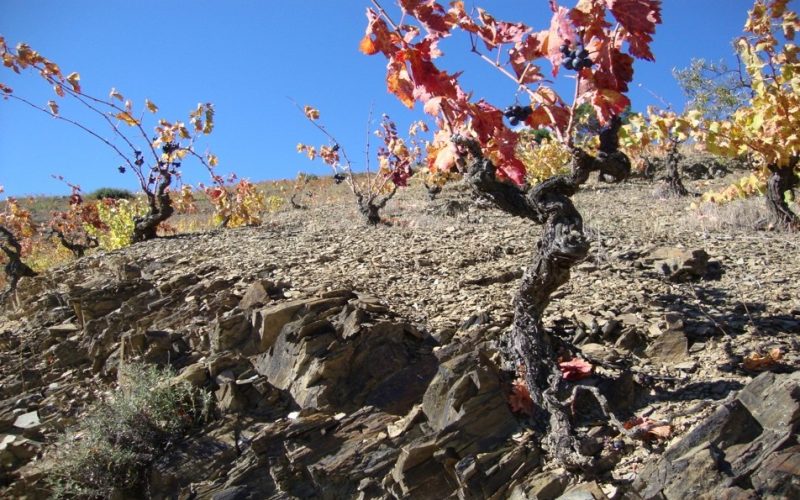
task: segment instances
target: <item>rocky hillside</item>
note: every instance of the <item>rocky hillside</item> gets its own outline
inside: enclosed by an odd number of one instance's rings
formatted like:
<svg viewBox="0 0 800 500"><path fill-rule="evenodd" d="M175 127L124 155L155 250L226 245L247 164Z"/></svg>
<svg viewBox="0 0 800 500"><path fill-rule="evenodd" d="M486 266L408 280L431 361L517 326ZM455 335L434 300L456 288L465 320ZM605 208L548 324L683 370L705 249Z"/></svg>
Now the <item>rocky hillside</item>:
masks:
<svg viewBox="0 0 800 500"><path fill-rule="evenodd" d="M751 230L762 203L689 212L687 199L654 199L651 184L633 182L614 186L592 184L575 198L592 238L592 253L555 297L545 321L552 334L571 340L594 367L593 375L573 385L598 388L608 399L612 414L628 428L620 429L579 390L565 394L586 455L596 456L598 467L590 474L562 469L539 444L542 423L533 421L512 401L514 373L500 355L516 283L532 254L539 228L479 204L453 186L431 203L417 187L398 194L385 214L391 225L365 228L349 199L277 214L263 227L190 234L146 242L114 253L91 255L22 283L0 318L0 418L3 497L45 498L57 436L80 422L92 403L114 394L120 365L143 362L173 369L176 379L213 395L213 416L150 458L138 486L114 492L117 498L587 498L788 497L800 495L800 355L800 241L796 234Z"/></svg>

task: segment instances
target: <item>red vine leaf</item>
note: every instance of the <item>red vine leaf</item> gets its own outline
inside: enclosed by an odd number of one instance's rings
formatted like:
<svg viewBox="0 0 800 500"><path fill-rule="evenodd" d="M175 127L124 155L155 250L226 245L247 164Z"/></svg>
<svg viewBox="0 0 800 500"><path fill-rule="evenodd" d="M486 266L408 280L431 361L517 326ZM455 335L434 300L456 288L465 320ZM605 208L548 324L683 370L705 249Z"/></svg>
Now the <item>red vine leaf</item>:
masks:
<svg viewBox="0 0 800 500"><path fill-rule="evenodd" d="M540 40L547 58L553 66L552 75L557 76L560 65L564 57L560 50L560 46L565 43L574 45L578 38L574 26L569 17L569 10L563 7L559 7L554 12L549 30L538 34Z"/></svg>
<svg viewBox="0 0 800 500"><path fill-rule="evenodd" d="M560 367L564 379L570 381L576 381L584 379L591 376L594 367L591 363L579 358L575 358L569 361L564 361L559 363L559 369Z"/></svg>
<svg viewBox="0 0 800 500"><path fill-rule="evenodd" d="M543 77L539 67L531 62L543 56L542 45L538 37L534 35L529 35L513 45L515 46L509 50L509 61L517 77L520 84L526 84L540 81Z"/></svg>
<svg viewBox="0 0 800 500"><path fill-rule="evenodd" d="M404 11L411 14L418 20L434 38L440 38L448 35L455 22L455 16L450 12L446 12L444 8L437 2L430 0L399 0L400 5Z"/></svg>
<svg viewBox="0 0 800 500"><path fill-rule="evenodd" d="M627 32L626 38L630 45L630 53L638 58L654 61L654 57L649 47L652 37L655 32L655 25L661 23L661 13L660 0L605 0L608 6L614 16Z"/></svg>
<svg viewBox="0 0 800 500"><path fill-rule="evenodd" d="M598 116L599 121L604 124L609 122L612 117L621 114L630 104L630 99L623 94L614 90L608 89L599 89L591 95L591 102Z"/></svg>

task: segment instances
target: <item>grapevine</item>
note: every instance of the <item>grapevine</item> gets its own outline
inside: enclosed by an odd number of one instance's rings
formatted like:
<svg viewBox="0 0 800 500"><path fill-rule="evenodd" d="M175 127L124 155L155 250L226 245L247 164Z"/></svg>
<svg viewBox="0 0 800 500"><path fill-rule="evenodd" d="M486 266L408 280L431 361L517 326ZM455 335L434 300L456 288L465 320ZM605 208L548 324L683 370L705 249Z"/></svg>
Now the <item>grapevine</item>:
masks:
<svg viewBox="0 0 800 500"><path fill-rule="evenodd" d="M30 251L30 242L35 230L30 217L30 212L21 208L14 198L7 198L4 212L0 214L0 247L7 260L4 270L8 283L7 291L0 293L0 302L4 301L15 290L20 279L24 277L32 277L37 275L27 264L22 261L22 257ZM0 186L0 193L4 192L2 186Z"/></svg>
<svg viewBox="0 0 800 500"><path fill-rule="evenodd" d="M635 114L628 118L628 123L622 127L620 135L621 146L642 173L650 169L650 156L656 156L665 157L667 173L662 180L664 184L658 191L664 195L671 196L686 196L690 193L684 186L679 173L678 165L682 157L679 147L687 141L691 133L691 125L686 115L678 114L672 111L659 109L651 106L647 110L646 114Z"/></svg>
<svg viewBox="0 0 800 500"><path fill-rule="evenodd" d="M785 201L798 185L798 174L800 170L800 135L796 134L800 126L800 61L794 40L800 24L797 13L789 9L787 0L756 0L744 28L745 34L735 42L738 55L746 71L752 93L747 106L739 107L728 120L715 120L706 118L701 110L694 110L689 116L695 138L711 152L730 157L749 155L755 160L755 179L766 178L766 202L773 225L793 229L800 229L800 219ZM755 187L752 192L760 191Z"/></svg>
<svg viewBox="0 0 800 500"><path fill-rule="evenodd" d="M377 0L367 11L368 27L359 47L366 55L382 54L388 59L386 88L410 108L420 101L426 113L435 117L437 128L427 154L430 171L457 169L464 172L475 191L508 213L545 225L533 263L527 268L515 300L515 316L509 339L509 365L523 367L524 378L536 408L535 415L551 424L546 438L548 450L567 466L594 470L592 458L583 456L561 400L555 397L563 383L556 354L563 347L545 333L541 318L553 292L568 280L570 267L588 254L588 242L583 233L582 219L570 198L593 171L610 180L621 180L630 172L630 162L618 148L619 116L631 103L625 94L633 75L632 65L635 58L654 60L649 45L660 18L660 0L584 0L571 10L549 2L553 13L549 29L535 31L523 23L501 21L479 8L476 16L466 11L462 2L453 2L448 10L437 2L398 0L403 22L398 24ZM462 89L458 77L437 67L438 42L459 29L470 36L472 52L514 82L514 88L526 93L531 104L507 107L504 111ZM549 177L532 188L525 180L530 175L519 154L520 131L507 127L505 117L512 126L524 125L533 129L545 128L570 152L570 174ZM595 156L576 146L574 137L579 106L591 104L602 128ZM547 59L556 77L562 67L575 72L575 96L570 105L546 84L541 68L534 61ZM606 19L609 13L618 21L616 28Z"/></svg>
<svg viewBox="0 0 800 500"><path fill-rule="evenodd" d="M420 163L424 150L418 140L418 135L428 130L424 122L415 122L409 127L408 140L401 138L394 123L388 115L383 115L379 129L374 132L383 142L377 153L378 171L373 174L368 166L363 180L359 182L354 175L351 163L344 149L330 132L319 122L320 114L318 110L310 106L305 106L302 111L308 120L318 129L329 138L332 144L317 147L301 143L297 145L297 153L304 153L311 160L320 159L333 170L333 179L336 184L346 182L355 197L358 209L368 224L374 226L381 222L380 212L396 193L398 188L407 186L410 178L415 174L414 168Z"/></svg>
<svg viewBox="0 0 800 500"><path fill-rule="evenodd" d="M211 103L200 103L189 114L189 125L182 121L168 121L161 118L154 127L154 138L148 134L143 125L144 110L152 114L158 113L158 106L146 98L141 114L134 109L134 103L113 87L107 98L101 98L84 92L80 76L76 71L65 76L59 66L22 42L14 48L9 47L4 38L0 35L0 54L6 67L17 73L27 70L35 71L53 89L56 99L68 98L87 109L105 126L109 127L121 145L106 139L100 132L84 122L77 121L63 114L59 102L54 99L47 102L45 107L16 94L11 87L0 82L0 91L4 98L16 101L78 128L97 139L116 153L122 163L117 168L120 173L134 172L147 199L147 212L137 216L133 227L132 241L137 242L157 237L158 225L167 220L175 211L168 192L173 180L180 177L182 163L186 157L193 157L214 176L214 168L218 162L217 157L209 153L201 155L195 151L195 142L199 137L211 134L214 127L214 109Z"/></svg>

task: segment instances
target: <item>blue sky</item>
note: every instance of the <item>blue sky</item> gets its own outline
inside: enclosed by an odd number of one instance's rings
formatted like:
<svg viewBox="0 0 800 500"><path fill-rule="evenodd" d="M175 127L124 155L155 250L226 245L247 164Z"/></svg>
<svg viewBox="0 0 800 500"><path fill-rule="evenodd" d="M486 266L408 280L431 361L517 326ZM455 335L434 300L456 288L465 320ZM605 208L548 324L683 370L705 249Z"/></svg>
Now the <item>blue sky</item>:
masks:
<svg viewBox="0 0 800 500"><path fill-rule="evenodd" d="M181 121L198 102L213 102L217 111L215 132L197 147L200 151L209 150L220 156L218 171L256 180L292 178L300 171L328 175L327 167L296 153L296 143L324 144L325 138L303 118L288 98L319 108L325 125L345 147L356 168L363 168L368 114L371 106L375 117L387 112L403 130L410 121L424 117L419 105L410 112L385 90L385 60L381 55L366 57L356 49L364 32L366 0L222 1L133 0L3 0L0 31L10 46L23 41L60 65L63 73L80 72L83 91L104 98L113 86L141 108L146 97L160 106L159 117ZM69 194L66 185L49 177L59 173L88 192L105 185L138 190L135 176L117 172L118 157L104 145L80 130L12 100L0 101L0 182L8 195L41 194ZM740 33L752 0L664 0L664 23L658 27L654 47L657 63L637 61L631 96L635 110L656 103L652 92L681 109L684 99L670 72L686 66L694 56L714 60L731 57L730 41ZM469 52L464 40L452 39L443 44L445 69L465 69L462 85L499 106L515 100L513 84ZM549 24L548 0L489 0L475 3L501 19L522 20L540 30ZM0 81L14 88L15 93L43 105L55 96L47 85L33 72L18 76L0 66ZM184 163L184 182L208 182L208 174L198 164ZM82 116L61 99L62 115ZM104 135L111 136L100 122L87 122ZM567 89L570 82L559 82L557 89ZM575 0L561 0L561 4L571 7Z"/></svg>

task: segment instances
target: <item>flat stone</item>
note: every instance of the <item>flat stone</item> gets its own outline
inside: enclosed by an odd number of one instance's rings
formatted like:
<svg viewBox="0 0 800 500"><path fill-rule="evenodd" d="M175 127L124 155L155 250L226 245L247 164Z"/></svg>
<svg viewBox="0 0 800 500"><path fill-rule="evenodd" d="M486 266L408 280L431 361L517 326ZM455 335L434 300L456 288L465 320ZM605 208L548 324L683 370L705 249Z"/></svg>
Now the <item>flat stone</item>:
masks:
<svg viewBox="0 0 800 500"><path fill-rule="evenodd" d="M23 429L31 429L37 427L41 424L39 418L38 411L34 411L19 415L16 419L13 425L18 428Z"/></svg>
<svg viewBox="0 0 800 500"><path fill-rule="evenodd" d="M653 359L665 363L670 363L674 364L686 361L688 354L688 340L685 334L680 331L672 331L668 330L660 334L652 343L646 352Z"/></svg>

